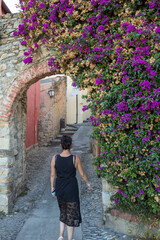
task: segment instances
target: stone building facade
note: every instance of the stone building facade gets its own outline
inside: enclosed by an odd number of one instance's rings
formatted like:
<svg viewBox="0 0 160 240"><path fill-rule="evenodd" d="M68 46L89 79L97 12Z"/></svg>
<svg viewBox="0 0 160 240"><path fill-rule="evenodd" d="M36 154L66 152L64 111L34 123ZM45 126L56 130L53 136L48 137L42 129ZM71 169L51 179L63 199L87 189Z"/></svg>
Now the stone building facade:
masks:
<svg viewBox="0 0 160 240"><path fill-rule="evenodd" d="M56 137L59 133L60 129L60 119L62 118L66 120L66 81L67 77L65 76L52 76L49 78L47 78L40 81L40 114L38 124L38 144L41 145L47 145L51 143ZM54 97L49 97L48 90L53 88L54 92Z"/></svg>
<svg viewBox="0 0 160 240"><path fill-rule="evenodd" d="M26 116L26 93L28 88L34 83L46 77L51 75L47 62L50 57L54 56L54 53L41 48L34 58L34 63L26 66L23 62L24 57L23 53L25 49L20 43L22 39L13 37L13 33L18 27L19 23L18 14L8 14L0 16L0 211L8 212L11 211L13 204L16 198L23 190L25 186L25 170L26 168L25 151Z"/></svg>

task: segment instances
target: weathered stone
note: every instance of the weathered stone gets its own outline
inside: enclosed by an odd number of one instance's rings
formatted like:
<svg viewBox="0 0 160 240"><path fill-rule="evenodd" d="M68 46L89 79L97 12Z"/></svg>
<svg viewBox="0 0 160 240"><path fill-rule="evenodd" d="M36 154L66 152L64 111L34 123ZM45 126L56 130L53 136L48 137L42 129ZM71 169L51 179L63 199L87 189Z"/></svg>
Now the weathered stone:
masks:
<svg viewBox="0 0 160 240"><path fill-rule="evenodd" d="M7 176L11 176L12 172L12 168L1 168L0 166L0 176L2 176L6 177ZM1 192L0 191L0 193L1 193Z"/></svg>
<svg viewBox="0 0 160 240"><path fill-rule="evenodd" d="M8 55L9 54L5 53L1 55L0 60L2 60L8 57Z"/></svg>
<svg viewBox="0 0 160 240"><path fill-rule="evenodd" d="M0 182L3 184L8 184L12 182L13 178L12 176L8 177L2 177L4 178L0 177Z"/></svg>
<svg viewBox="0 0 160 240"><path fill-rule="evenodd" d="M25 154L26 109L26 91L29 87L33 83L47 76L52 75L48 66L47 59L53 56L53 52L44 49L43 52L39 51L34 58L34 63L27 65L23 64L24 55L23 53L29 49L21 45L22 38L13 36L13 32L17 30L19 22L22 22L19 18L19 14L7 14L0 17L0 28L2 33L0 41L0 112L0 176L0 184L8 182L11 176L12 176L13 189L12 196L9 200L3 203L0 202L0 211L3 209L7 210L11 206L17 195L22 190L25 183L25 171L26 167ZM3 166L7 167L11 164L13 164L13 168L2 168ZM0 192L1 195L1 190L4 191L1 187Z"/></svg>
<svg viewBox="0 0 160 240"><path fill-rule="evenodd" d="M8 196L5 194L0 194L0 205L8 205Z"/></svg>
<svg viewBox="0 0 160 240"><path fill-rule="evenodd" d="M13 184L0 184L0 193L3 194L8 194L12 192L13 188Z"/></svg>
<svg viewBox="0 0 160 240"><path fill-rule="evenodd" d="M0 65L0 72L1 72L6 69L6 63L5 65L4 63Z"/></svg>
<svg viewBox="0 0 160 240"><path fill-rule="evenodd" d="M109 184L108 183L106 179L102 179L102 185L103 191L109 192L107 191L111 192L118 191Z"/></svg>
<svg viewBox="0 0 160 240"><path fill-rule="evenodd" d="M0 137L0 149L8 149L9 151L10 147L10 138L6 138L2 137L4 138Z"/></svg>
<svg viewBox="0 0 160 240"><path fill-rule="evenodd" d="M15 22L13 27L15 28L13 29L18 29L18 25L20 24L20 21L17 21Z"/></svg>
<svg viewBox="0 0 160 240"><path fill-rule="evenodd" d="M0 167L3 166L5 166L12 165L15 159L16 158L12 157L8 156L9 157L0 157Z"/></svg>

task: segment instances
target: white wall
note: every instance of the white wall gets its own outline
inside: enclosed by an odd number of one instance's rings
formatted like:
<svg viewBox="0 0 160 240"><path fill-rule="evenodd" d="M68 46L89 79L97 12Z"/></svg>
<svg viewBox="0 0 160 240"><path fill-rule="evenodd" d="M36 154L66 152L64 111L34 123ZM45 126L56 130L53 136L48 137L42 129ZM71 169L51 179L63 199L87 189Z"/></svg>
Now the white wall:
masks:
<svg viewBox="0 0 160 240"><path fill-rule="evenodd" d="M88 110L84 112L82 110L83 105L87 105L87 104L85 100L86 99L82 99L82 95L86 95L87 91L87 89L80 91L76 88L72 86L72 79L69 77L67 77L67 124L72 124L76 123L76 111L77 107L76 105L78 105L78 121L77 123L81 123L85 120L90 117L90 110ZM76 95L78 95L78 104L76 104Z"/></svg>

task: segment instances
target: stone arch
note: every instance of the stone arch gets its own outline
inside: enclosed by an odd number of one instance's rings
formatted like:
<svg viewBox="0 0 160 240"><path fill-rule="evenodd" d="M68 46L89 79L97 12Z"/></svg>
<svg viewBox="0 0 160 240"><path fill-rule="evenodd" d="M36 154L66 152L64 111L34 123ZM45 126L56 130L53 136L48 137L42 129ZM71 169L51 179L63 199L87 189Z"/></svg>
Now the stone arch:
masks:
<svg viewBox="0 0 160 240"><path fill-rule="evenodd" d="M4 92L5 96L2 103L0 111L0 121L5 122L5 121L9 121L11 116L13 105L17 97L20 95L21 91L26 91L29 87L31 85L44 77L52 75L46 61L43 62L38 64L37 64L28 69L23 72L18 76L13 81Z"/></svg>
<svg viewBox="0 0 160 240"><path fill-rule="evenodd" d="M6 212L10 212L12 209L15 200L18 195L23 191L25 187L26 173L25 150L25 141L26 119L26 94L27 90L32 84L45 77L53 74L50 71L46 60L29 68L16 77L5 90L5 95L1 106L0 115L0 141L1 145L0 150L0 193L1 197L0 204L0 210Z"/></svg>
<svg viewBox="0 0 160 240"><path fill-rule="evenodd" d="M0 211L9 212L11 211L16 198L23 190L25 186L25 180L26 176L25 173L26 169L25 154L25 140L26 118L26 92L30 85L47 76L52 75L47 63L50 57L54 56L54 52L41 48L34 57L34 63L26 65L22 62L24 58L23 53L25 49L20 43L22 39L13 37L13 32L17 30L20 20L18 14L7 14L0 17L1 30L0 47Z"/></svg>

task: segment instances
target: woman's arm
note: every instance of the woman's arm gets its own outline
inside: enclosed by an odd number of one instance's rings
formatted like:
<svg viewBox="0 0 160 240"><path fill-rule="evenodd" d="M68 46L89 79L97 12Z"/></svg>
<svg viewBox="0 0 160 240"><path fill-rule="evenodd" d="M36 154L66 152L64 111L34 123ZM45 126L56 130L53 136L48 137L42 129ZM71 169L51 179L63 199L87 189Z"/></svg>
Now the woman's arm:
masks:
<svg viewBox="0 0 160 240"><path fill-rule="evenodd" d="M51 162L51 174L50 178L51 188L51 193L55 188L54 186L55 182L55 177L56 173L55 168L55 155L54 155Z"/></svg>
<svg viewBox="0 0 160 240"><path fill-rule="evenodd" d="M81 177L83 178L83 180L87 183L88 189L91 189L91 186L87 176L82 166L82 164L80 159L77 155L76 158L76 167L77 167Z"/></svg>

